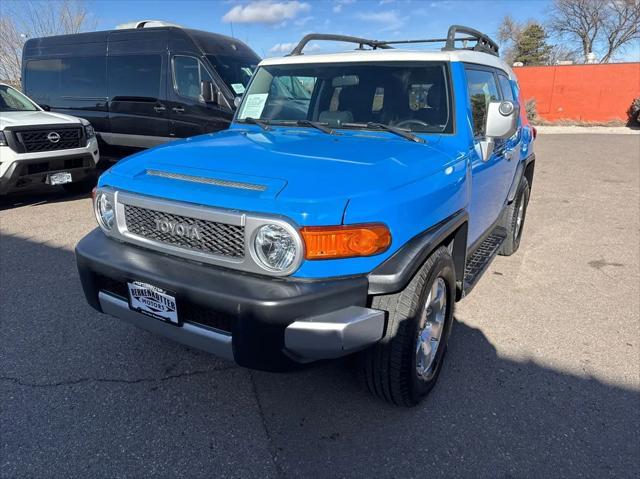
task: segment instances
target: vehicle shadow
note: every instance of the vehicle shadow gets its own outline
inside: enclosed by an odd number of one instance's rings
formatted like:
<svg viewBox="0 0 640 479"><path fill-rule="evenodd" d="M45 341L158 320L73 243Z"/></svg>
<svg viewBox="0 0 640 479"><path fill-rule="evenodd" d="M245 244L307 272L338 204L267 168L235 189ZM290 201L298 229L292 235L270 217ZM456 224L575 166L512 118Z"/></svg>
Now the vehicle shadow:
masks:
<svg viewBox="0 0 640 479"><path fill-rule="evenodd" d="M34 206L47 203L51 204L75 200L81 198L89 197L91 193L75 194L67 192L61 187L47 187L45 188L35 188L30 191L11 193L4 196L0 196L0 211L26 206Z"/></svg>
<svg viewBox="0 0 640 479"><path fill-rule="evenodd" d="M39 471L55 477L67 471L89 471L93 477L154 475L149 471L172 471L176 463L181 468L171 476L194 477L234 475L240 477L637 477L640 469L640 395L637 390L606 383L584 374L569 373L537 362L501 356L482 331L458 321L453 331L447 361L438 384L424 403L412 409L392 407L368 395L355 378L351 361L335 361L286 375L244 370L94 312L84 302L71 251L4 234L0 240L0 322L3 333L0 337L3 406L1 410L3 477L37 476ZM67 460L59 461L61 444ZM553 338L559 346L569 338Z"/></svg>

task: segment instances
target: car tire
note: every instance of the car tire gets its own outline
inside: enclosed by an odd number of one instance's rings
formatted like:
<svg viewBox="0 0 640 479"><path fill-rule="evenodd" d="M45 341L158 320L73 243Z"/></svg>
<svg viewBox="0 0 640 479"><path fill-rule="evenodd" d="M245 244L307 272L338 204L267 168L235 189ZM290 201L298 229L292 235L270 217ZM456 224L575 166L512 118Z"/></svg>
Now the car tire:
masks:
<svg viewBox="0 0 640 479"><path fill-rule="evenodd" d="M360 371L367 388L374 395L394 405L411 407L418 404L434 386L441 370L453 321L453 310L455 298L455 284L454 263L448 250L441 246L430 257L403 291L395 294L373 297L372 308L388 311L388 315L385 334L380 341L360 354Z"/></svg>
<svg viewBox="0 0 640 479"><path fill-rule="evenodd" d="M512 203L508 205L504 213L502 225L506 229L507 236L500 249L499 254L505 256L509 256L515 253L519 249L520 241L522 236L530 194L530 187L527 180L524 176L521 180L516 197Z"/></svg>
<svg viewBox="0 0 640 479"><path fill-rule="evenodd" d="M85 194L90 192L96 185L97 179L95 175L91 175L83 180L77 182L69 183L62 185L64 189L67 193L74 194Z"/></svg>

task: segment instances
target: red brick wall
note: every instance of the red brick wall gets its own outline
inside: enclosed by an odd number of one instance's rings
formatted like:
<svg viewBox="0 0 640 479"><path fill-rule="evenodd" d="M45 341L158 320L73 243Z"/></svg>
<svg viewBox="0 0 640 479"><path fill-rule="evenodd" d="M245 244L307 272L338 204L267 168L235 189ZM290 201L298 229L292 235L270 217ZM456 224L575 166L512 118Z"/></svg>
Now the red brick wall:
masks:
<svg viewBox="0 0 640 479"><path fill-rule="evenodd" d="M552 121L567 119L589 121L627 120L626 112L634 97L640 97L640 63L608 64L530 67L516 67L514 71L518 79L524 101L535 98L538 115L545 120Z"/></svg>

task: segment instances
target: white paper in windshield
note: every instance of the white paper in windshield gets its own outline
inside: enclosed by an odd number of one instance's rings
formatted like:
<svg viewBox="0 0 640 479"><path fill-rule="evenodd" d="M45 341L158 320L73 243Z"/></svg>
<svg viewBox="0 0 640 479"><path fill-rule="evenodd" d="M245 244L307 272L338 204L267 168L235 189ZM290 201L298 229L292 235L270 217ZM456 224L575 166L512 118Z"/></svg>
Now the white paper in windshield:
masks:
<svg viewBox="0 0 640 479"><path fill-rule="evenodd" d="M245 86L241 83L232 83L231 86L236 94L241 95L245 92Z"/></svg>
<svg viewBox="0 0 640 479"><path fill-rule="evenodd" d="M269 93L262 93L260 94L251 94L247 96L245 101L243 105L243 109L239 117L241 119L247 118L249 117L259 119L261 115Z"/></svg>

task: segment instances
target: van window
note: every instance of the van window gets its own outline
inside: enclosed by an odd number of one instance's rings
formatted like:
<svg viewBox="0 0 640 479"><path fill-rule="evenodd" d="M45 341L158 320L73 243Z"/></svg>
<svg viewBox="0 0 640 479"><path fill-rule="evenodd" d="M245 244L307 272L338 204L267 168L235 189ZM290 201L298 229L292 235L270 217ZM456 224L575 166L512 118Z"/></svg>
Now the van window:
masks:
<svg viewBox="0 0 640 479"><path fill-rule="evenodd" d="M194 99L200 101L201 93L201 81L208 81L214 83L210 75L199 60L193 57L185 56L175 56L173 59L173 68L174 88L177 93L181 96Z"/></svg>
<svg viewBox="0 0 640 479"><path fill-rule="evenodd" d="M498 78L500 85L502 93L503 99L515 102L515 100L511 84L508 78L502 74L498 74Z"/></svg>
<svg viewBox="0 0 640 479"><path fill-rule="evenodd" d="M69 103L78 100L89 100L104 99L106 95L106 84L105 57L75 57L60 59L31 60L27 62L25 70L25 89L31 97L40 103L49 105L53 107L72 107L77 105Z"/></svg>
<svg viewBox="0 0 640 479"><path fill-rule="evenodd" d="M161 70L162 60L160 55L125 55L121 56L112 56L108 57L108 73L109 95L111 99L118 97L134 97L146 99L159 99L161 96L160 92L161 78Z"/></svg>
<svg viewBox="0 0 640 479"><path fill-rule="evenodd" d="M205 55L216 71L235 95L242 95L251 77L257 66L255 59L221 55Z"/></svg>
<svg viewBox="0 0 640 479"><path fill-rule="evenodd" d="M499 101L500 97L494 74L491 71L471 69L467 68L466 71L468 89L473 122L473 132L475 137L482 137L485 133L485 128L488 105L491 101Z"/></svg>

